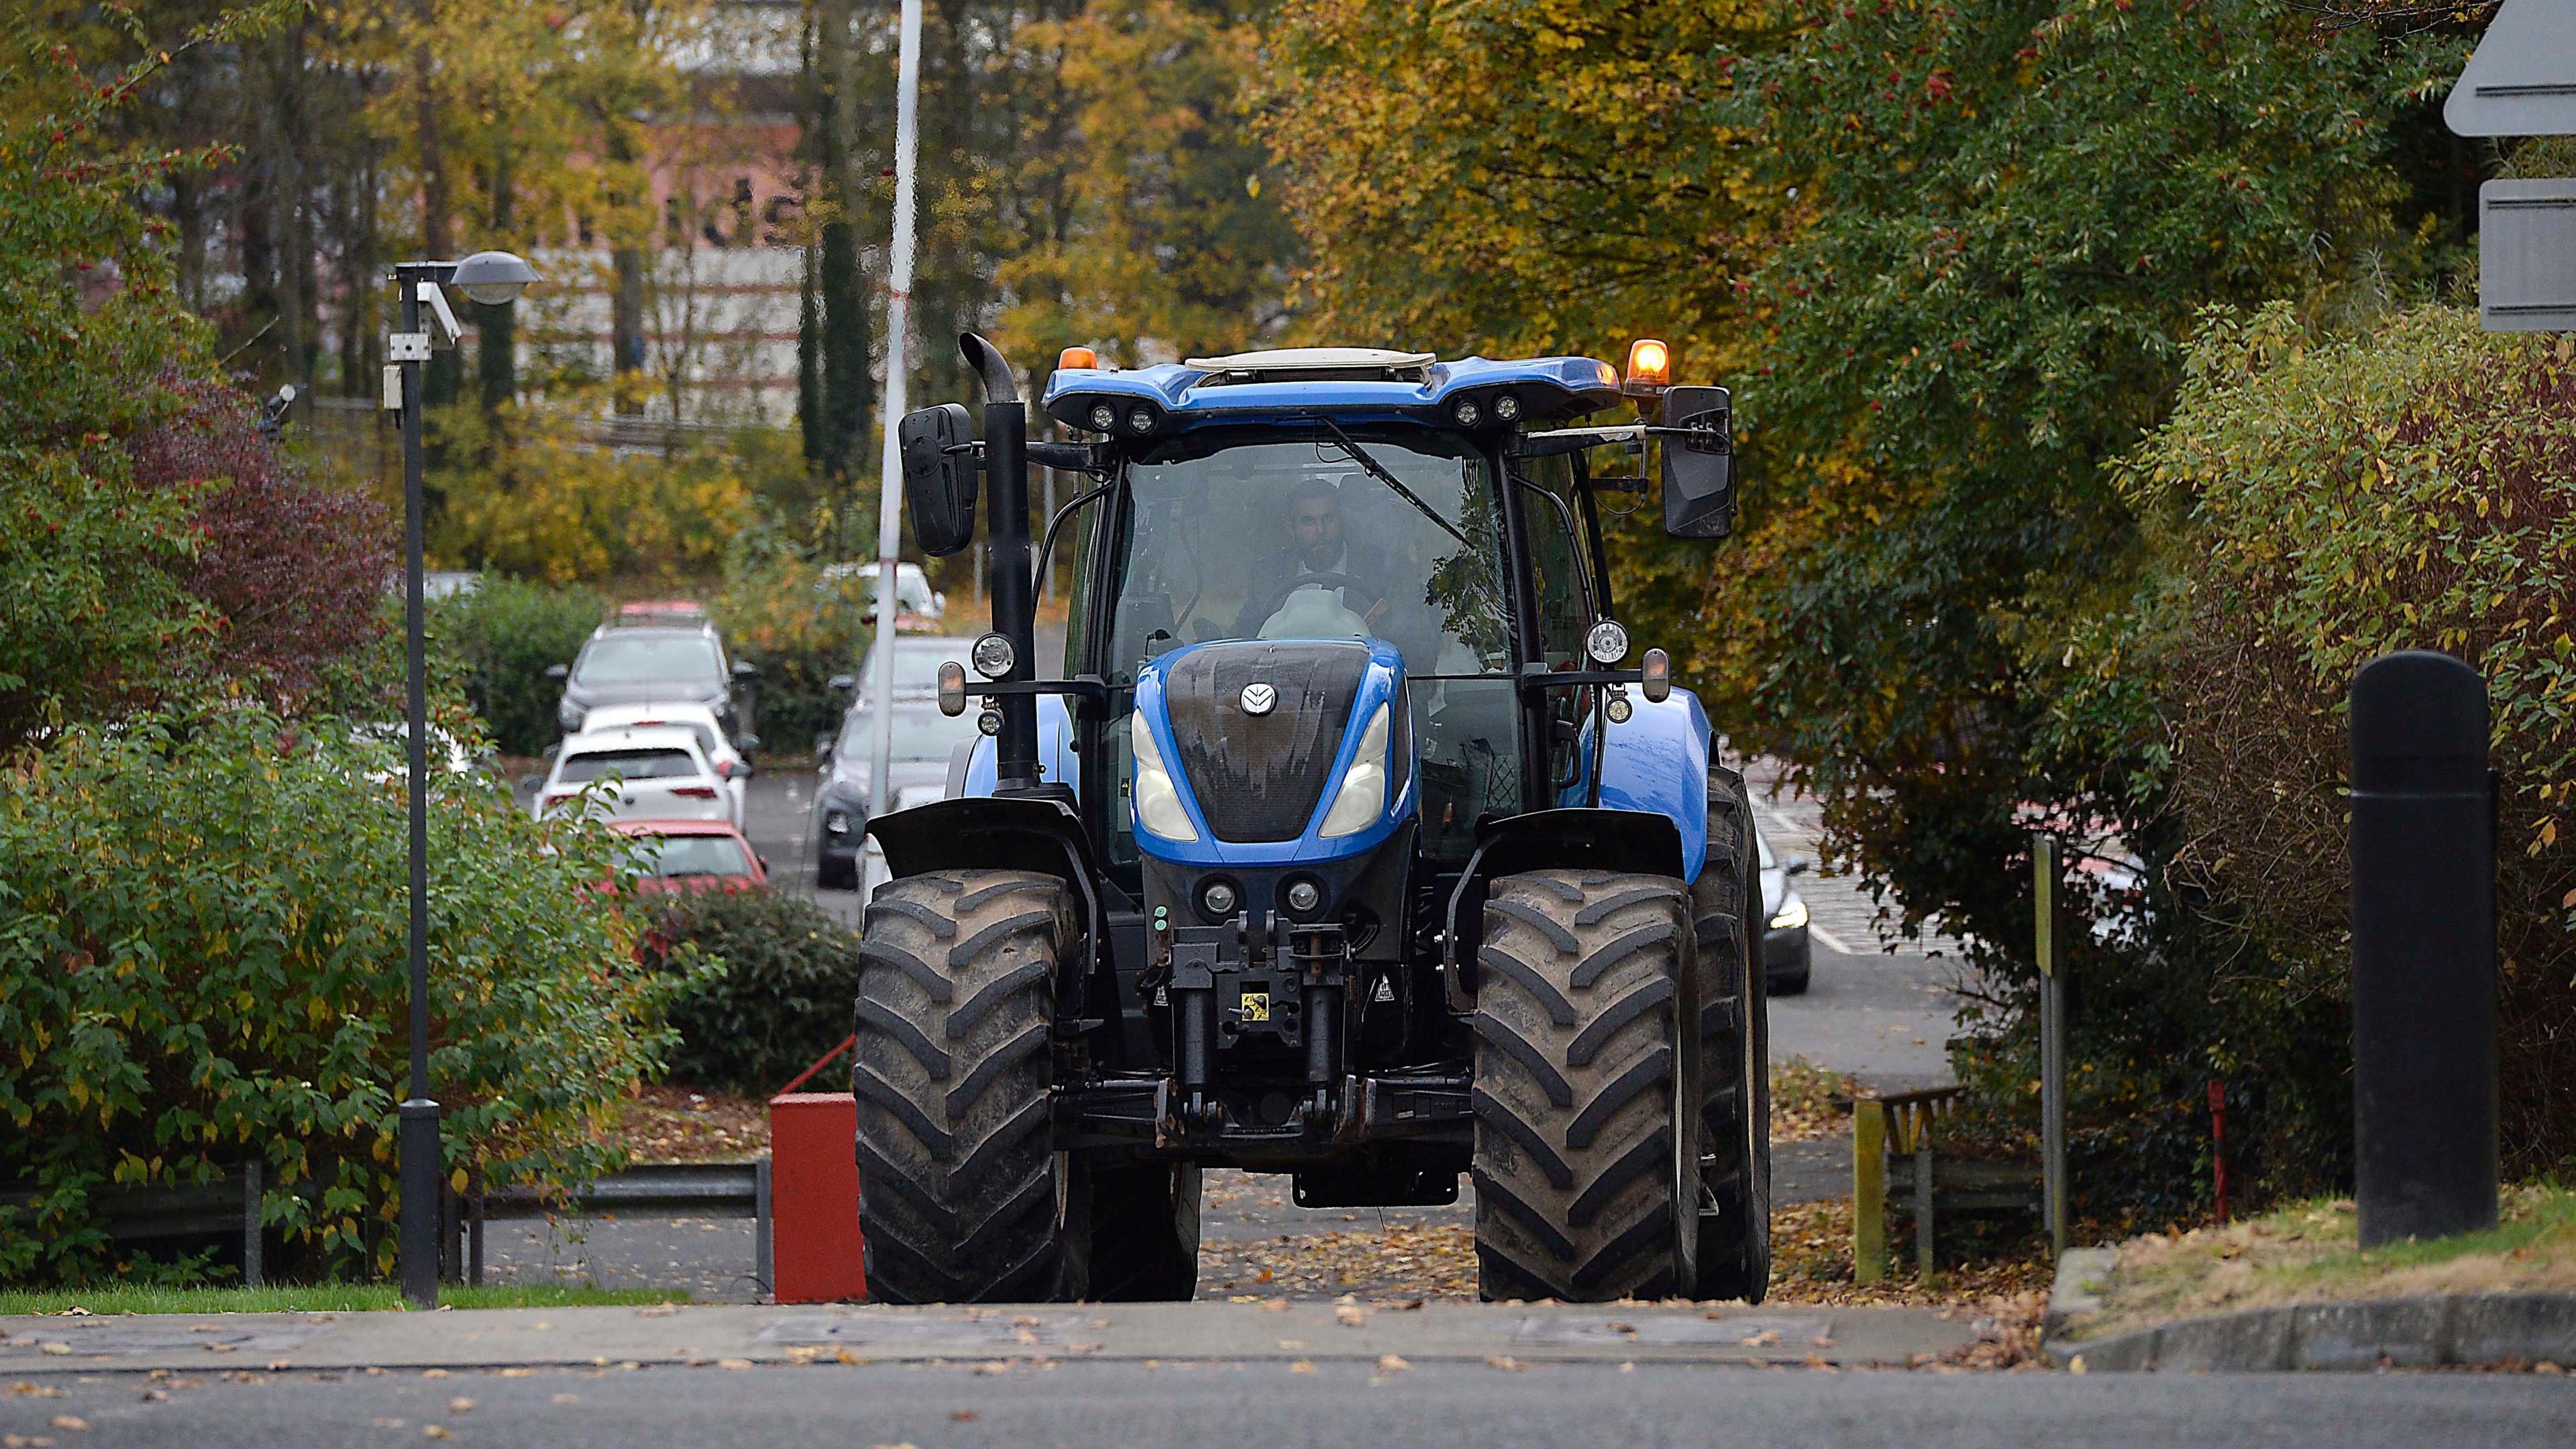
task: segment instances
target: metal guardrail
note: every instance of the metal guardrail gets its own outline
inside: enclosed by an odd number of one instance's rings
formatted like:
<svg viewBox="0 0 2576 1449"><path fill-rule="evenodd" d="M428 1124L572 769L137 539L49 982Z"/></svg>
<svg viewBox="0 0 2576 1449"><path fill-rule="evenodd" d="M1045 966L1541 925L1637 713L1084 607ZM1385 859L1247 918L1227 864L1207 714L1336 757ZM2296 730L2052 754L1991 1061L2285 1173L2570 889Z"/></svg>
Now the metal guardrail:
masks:
<svg viewBox="0 0 2576 1449"><path fill-rule="evenodd" d="M529 1185L448 1195L442 1207L442 1279L482 1283L484 1224L489 1221L627 1214L754 1218L755 1260L764 1291L769 1285L771 1250L770 1160L766 1155L751 1161L648 1165L601 1177L563 1194L549 1194ZM92 1220L117 1242L240 1236L244 1286L262 1286L264 1277L263 1165L254 1159L207 1183L103 1188L91 1194ZM0 1208L28 1209L41 1194L30 1187L0 1189Z"/></svg>
<svg viewBox="0 0 2576 1449"><path fill-rule="evenodd" d="M751 1161L653 1164L605 1176L575 1187L569 1195L548 1193L526 1185L486 1192L475 1188L450 1204L449 1231L443 1233L443 1277L479 1286L483 1281L485 1223L495 1220L657 1214L755 1219L755 1272L764 1293L772 1286L771 1158L767 1154Z"/></svg>
<svg viewBox="0 0 2576 1449"><path fill-rule="evenodd" d="M485 1220L619 1213L657 1213L725 1217L761 1217L768 1163L765 1157L753 1161L661 1164L632 1168L576 1187L569 1197L549 1197L533 1187L517 1186L486 1192L478 1200L469 1195L469 1211L478 1206Z"/></svg>

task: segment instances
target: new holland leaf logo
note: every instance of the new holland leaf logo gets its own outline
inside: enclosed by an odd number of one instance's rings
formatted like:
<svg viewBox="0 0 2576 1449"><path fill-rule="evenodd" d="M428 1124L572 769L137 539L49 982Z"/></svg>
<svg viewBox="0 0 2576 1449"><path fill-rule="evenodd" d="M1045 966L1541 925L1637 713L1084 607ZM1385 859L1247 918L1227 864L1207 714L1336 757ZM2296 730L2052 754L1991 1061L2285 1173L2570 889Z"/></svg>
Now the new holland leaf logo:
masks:
<svg viewBox="0 0 2576 1449"><path fill-rule="evenodd" d="M1275 707L1277 696L1275 687L1267 683L1256 683L1245 686L1240 697L1241 708L1246 715L1259 716L1266 715Z"/></svg>

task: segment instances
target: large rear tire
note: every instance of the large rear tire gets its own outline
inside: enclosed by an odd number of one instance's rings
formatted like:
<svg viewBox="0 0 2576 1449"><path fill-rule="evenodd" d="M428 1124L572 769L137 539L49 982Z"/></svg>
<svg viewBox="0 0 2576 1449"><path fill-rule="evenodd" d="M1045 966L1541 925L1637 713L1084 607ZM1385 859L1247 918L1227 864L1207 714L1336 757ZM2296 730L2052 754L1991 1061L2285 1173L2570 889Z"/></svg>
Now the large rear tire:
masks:
<svg viewBox="0 0 2576 1449"><path fill-rule="evenodd" d="M1477 1240L1483 1298L1589 1301L1661 1297L1690 1290L1693 1209L1678 1190L1683 1174L1676 1137L1675 1079L1688 1083L1697 1055L1678 1039L1675 1005L1694 999L1689 904L1685 886L1669 877L1546 869L1495 880L1484 913L1475 1030Z"/></svg>
<svg viewBox="0 0 2576 1449"><path fill-rule="evenodd" d="M1767 994L1759 949L1765 915L1751 811L1739 774L1717 768L1711 771L1708 854L1691 892L1695 943L1703 988L1701 1016L1704 1087L1701 1139L1703 1195L1698 1258L1700 1297L1758 1302L1765 1297L1770 1270L1771 1151L1769 1137Z"/></svg>
<svg viewBox="0 0 2576 1449"><path fill-rule="evenodd" d="M1069 894L1056 878L1017 871L965 870L929 873L886 883L866 910L854 1071L865 1271L872 1299L893 1303L1044 1301L1062 1293L1067 1173L1048 1133L1056 966L1076 932Z"/></svg>

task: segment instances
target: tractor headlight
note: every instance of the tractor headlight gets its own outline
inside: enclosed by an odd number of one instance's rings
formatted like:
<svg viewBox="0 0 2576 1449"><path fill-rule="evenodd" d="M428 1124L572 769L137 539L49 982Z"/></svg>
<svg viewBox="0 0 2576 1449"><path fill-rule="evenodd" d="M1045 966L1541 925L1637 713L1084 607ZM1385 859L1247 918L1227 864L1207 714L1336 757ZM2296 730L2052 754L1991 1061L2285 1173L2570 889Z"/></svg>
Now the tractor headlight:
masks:
<svg viewBox="0 0 2576 1449"><path fill-rule="evenodd" d="M1790 930L1807 925L1809 918L1809 908L1800 896L1793 892L1786 895L1770 919L1769 928L1773 930Z"/></svg>
<svg viewBox="0 0 2576 1449"><path fill-rule="evenodd" d="M1199 838L1157 745L1144 711L1138 710L1131 715L1131 731L1134 765L1133 803L1136 827L1157 837L1180 842L1196 842Z"/></svg>
<svg viewBox="0 0 2576 1449"><path fill-rule="evenodd" d="M1363 732L1351 766L1338 784L1318 834L1328 838L1355 834L1376 822L1386 806L1391 766L1388 756L1389 705L1381 702Z"/></svg>

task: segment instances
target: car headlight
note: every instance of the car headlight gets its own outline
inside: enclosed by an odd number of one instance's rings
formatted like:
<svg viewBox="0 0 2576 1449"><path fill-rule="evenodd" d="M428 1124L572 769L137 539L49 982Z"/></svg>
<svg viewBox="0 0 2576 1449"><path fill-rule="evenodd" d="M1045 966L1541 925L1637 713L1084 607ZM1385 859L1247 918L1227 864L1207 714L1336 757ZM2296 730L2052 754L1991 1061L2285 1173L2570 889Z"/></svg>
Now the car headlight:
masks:
<svg viewBox="0 0 2576 1449"><path fill-rule="evenodd" d="M848 812L840 810L832 810L825 814L823 824L826 832L833 835L847 834L851 826L851 818Z"/></svg>
<svg viewBox="0 0 2576 1449"><path fill-rule="evenodd" d="M1772 916L1769 925L1771 930L1787 930L1805 926L1809 919L1809 908L1800 896L1793 892L1786 895Z"/></svg>
<svg viewBox="0 0 2576 1449"><path fill-rule="evenodd" d="M1199 838L1156 743L1147 717L1141 709L1131 714L1131 732L1135 765L1133 800L1136 827L1161 838L1181 842L1196 842Z"/></svg>
<svg viewBox="0 0 2576 1449"><path fill-rule="evenodd" d="M565 702L559 705L558 718L560 727L567 733L580 733L586 718L586 708L569 702Z"/></svg>
<svg viewBox="0 0 2576 1449"><path fill-rule="evenodd" d="M1329 838L1355 834L1376 822L1386 805L1391 766L1388 756L1389 705L1382 701L1364 730L1349 769L1339 783L1318 835Z"/></svg>

